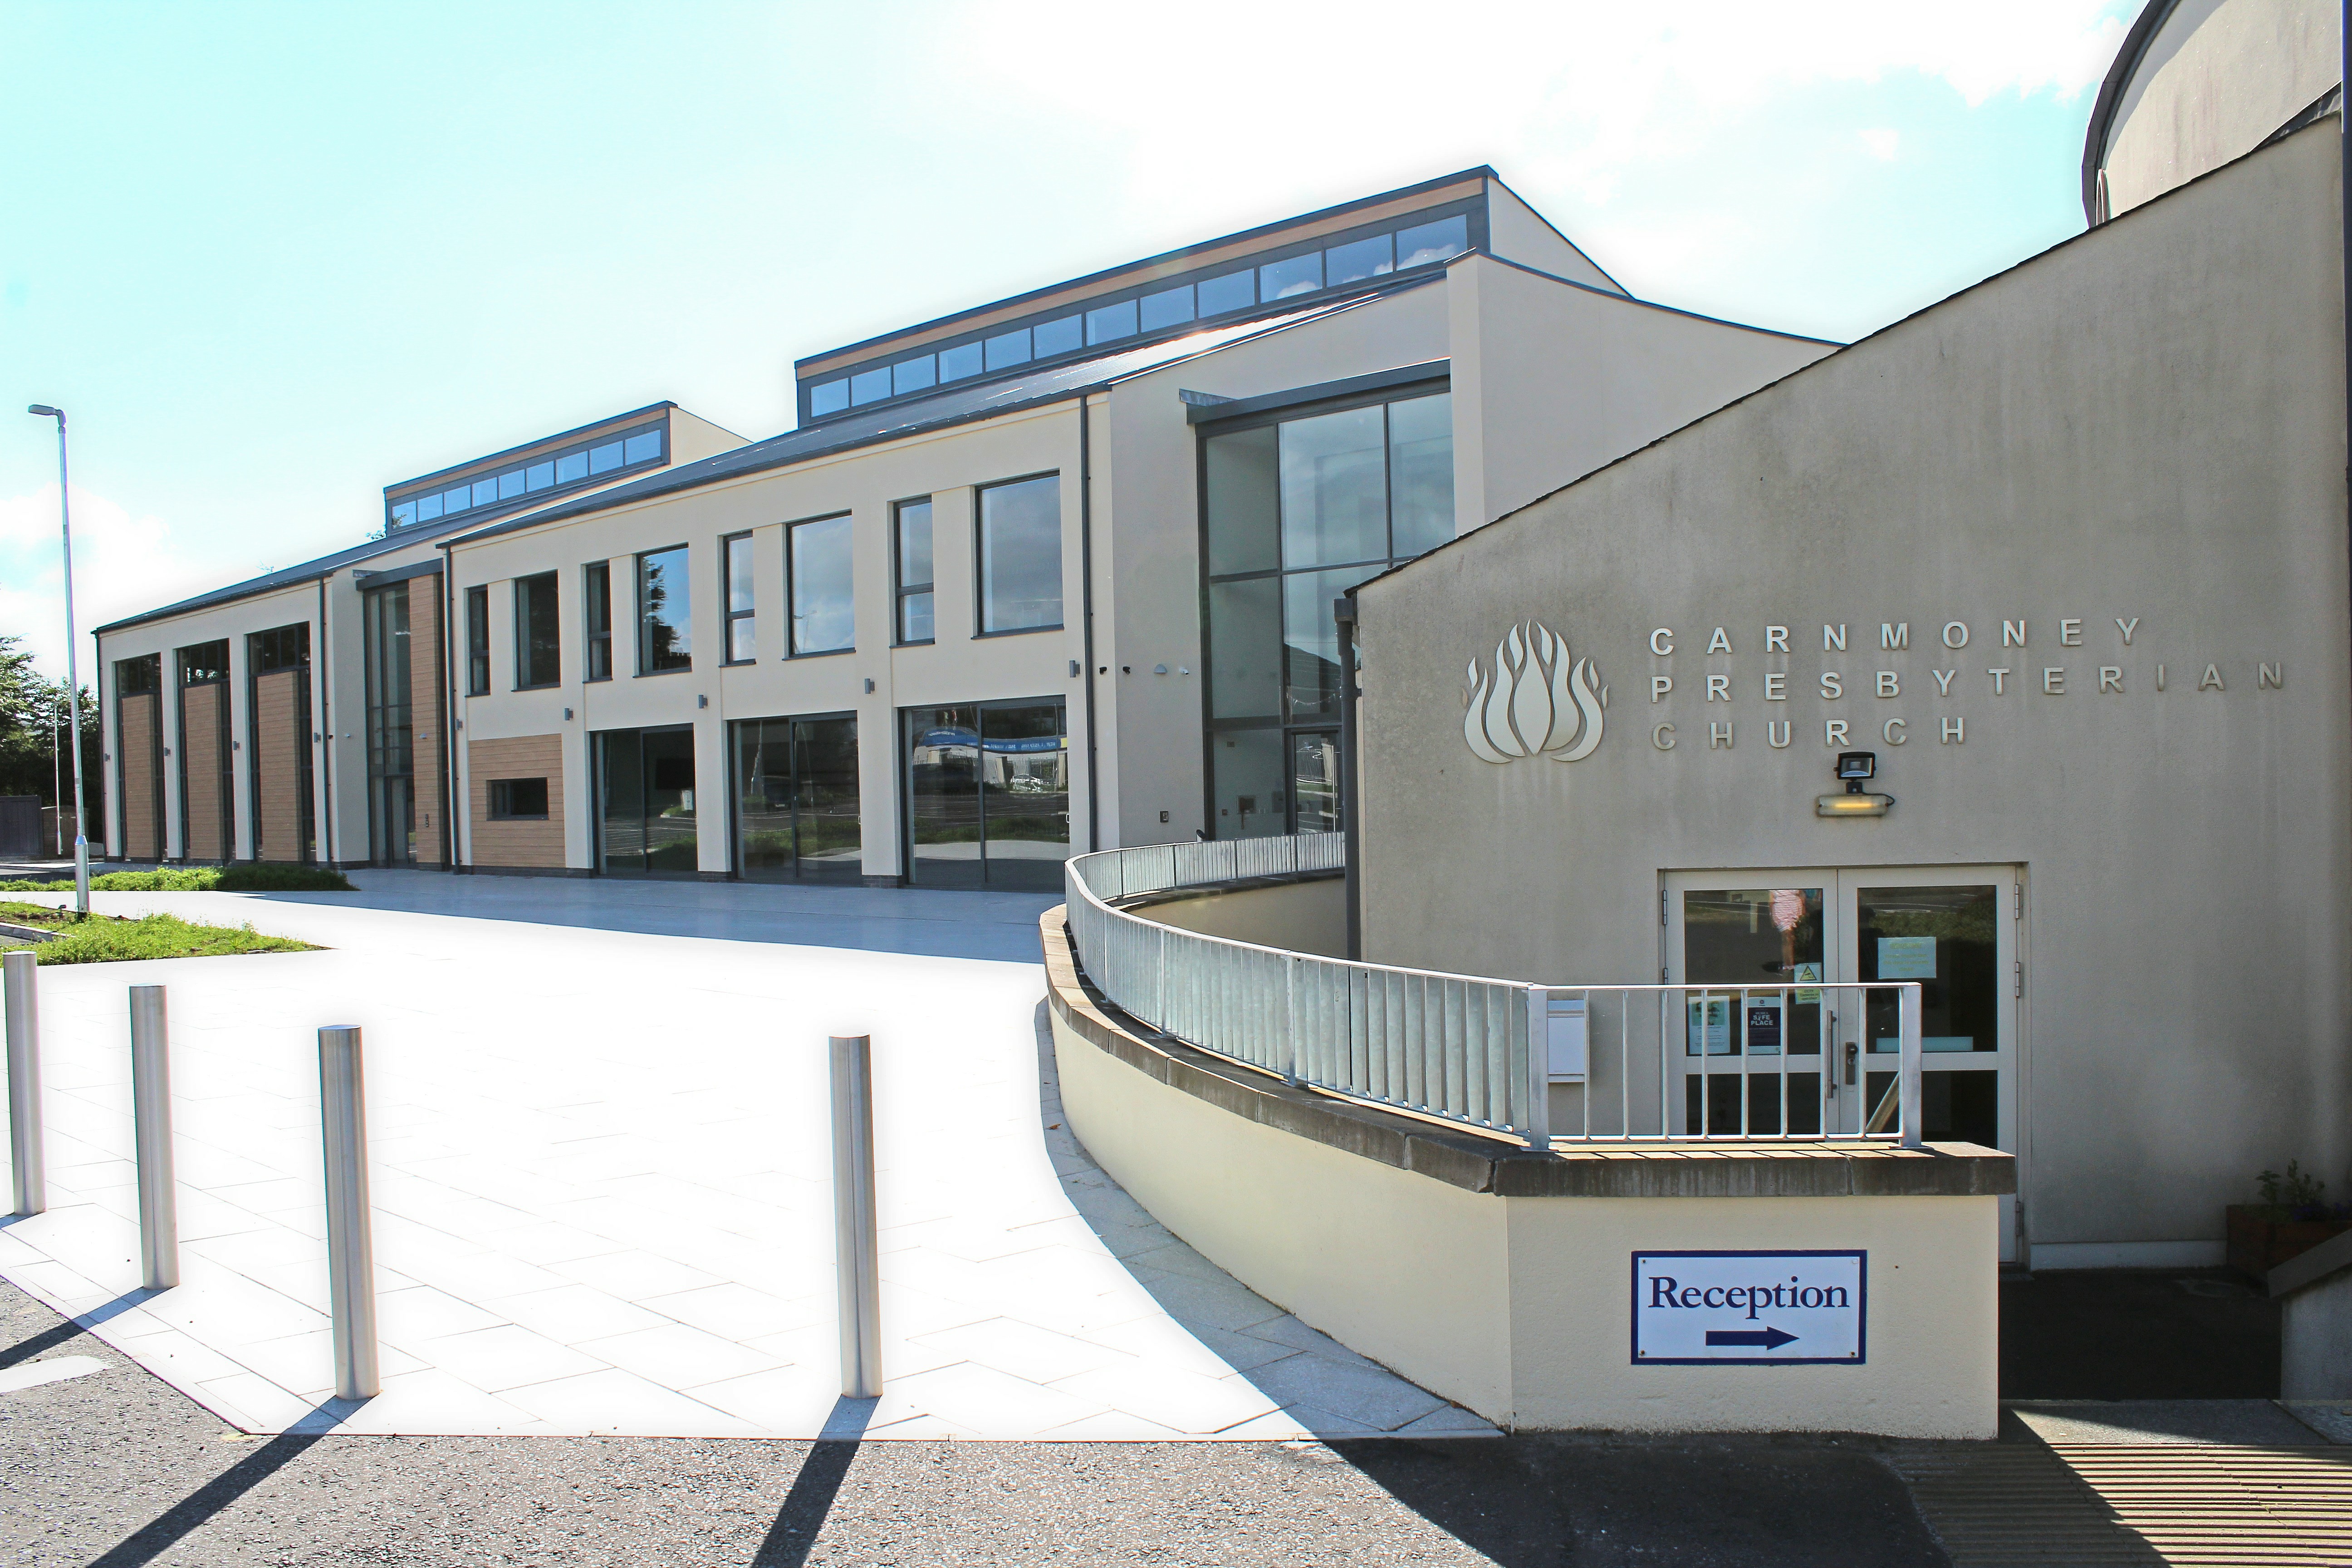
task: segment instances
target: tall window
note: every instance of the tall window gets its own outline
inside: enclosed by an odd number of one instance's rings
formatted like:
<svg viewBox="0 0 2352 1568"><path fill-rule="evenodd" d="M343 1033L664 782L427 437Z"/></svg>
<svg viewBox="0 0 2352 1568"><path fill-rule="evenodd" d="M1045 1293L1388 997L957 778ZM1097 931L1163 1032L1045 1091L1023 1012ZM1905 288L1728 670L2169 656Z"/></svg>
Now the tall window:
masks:
<svg viewBox="0 0 2352 1568"><path fill-rule="evenodd" d="M987 487L981 490L978 524L981 634L1057 628L1062 625L1061 521L1057 475Z"/></svg>
<svg viewBox="0 0 2352 1568"><path fill-rule="evenodd" d="M638 674L691 669L690 592L688 547L683 545L637 555Z"/></svg>
<svg viewBox="0 0 2352 1568"><path fill-rule="evenodd" d="M726 596L726 663L746 663L756 658L752 536L744 532L722 539L724 583Z"/></svg>
<svg viewBox="0 0 2352 1568"><path fill-rule="evenodd" d="M600 561L588 563L583 569L583 619L587 647L586 681L609 680L613 675L610 563Z"/></svg>
<svg viewBox="0 0 2352 1568"><path fill-rule="evenodd" d="M488 595L487 585L467 588L466 601L468 695L487 695L490 689L490 666Z"/></svg>
<svg viewBox="0 0 2352 1568"><path fill-rule="evenodd" d="M793 524L788 531L788 566L791 611L791 653L795 656L845 651L854 647L854 616L852 592L852 519L846 514Z"/></svg>
<svg viewBox="0 0 2352 1568"><path fill-rule="evenodd" d="M933 642L935 636L932 550L933 528L932 502L929 497L900 502L895 508L896 637L903 644Z"/></svg>
<svg viewBox="0 0 2352 1568"><path fill-rule="evenodd" d="M550 572L517 579L514 583L516 659L516 685L518 689L550 687L561 682L556 574Z"/></svg>
<svg viewBox="0 0 2352 1568"><path fill-rule="evenodd" d="M1340 682L1333 601L1356 584L1454 537L1451 396L1441 394L1219 431L1202 441L1212 832L1220 838L1327 830L1339 825L1338 746Z"/></svg>

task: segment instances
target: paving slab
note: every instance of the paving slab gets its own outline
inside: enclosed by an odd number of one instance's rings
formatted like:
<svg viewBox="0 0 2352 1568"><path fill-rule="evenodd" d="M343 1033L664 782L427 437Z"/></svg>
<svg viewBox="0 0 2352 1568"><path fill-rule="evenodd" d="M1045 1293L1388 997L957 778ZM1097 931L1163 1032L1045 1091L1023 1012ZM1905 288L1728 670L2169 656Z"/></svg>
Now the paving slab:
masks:
<svg viewBox="0 0 2352 1568"><path fill-rule="evenodd" d="M1034 946L1037 899L934 893L910 902L878 889L777 889L362 874L364 895L98 894L103 913L167 909L320 942L325 951L42 971L52 1210L0 1226L0 1274L247 1432L816 1437L839 1403L825 1037L874 1036L886 1391L864 1430L877 1439L1232 1440L1430 1432L1492 1435L1494 1428L1337 1344L1246 1289L1163 1229L1102 1173L1065 1126L1041 1007L1042 965L984 954L1016 930ZM351 1023L364 1029L384 1393L352 1407L332 1401L315 1029ZM138 1291L124 987L168 985L183 1244L180 1288ZM829 947L725 936L731 910L756 934L831 921Z"/></svg>

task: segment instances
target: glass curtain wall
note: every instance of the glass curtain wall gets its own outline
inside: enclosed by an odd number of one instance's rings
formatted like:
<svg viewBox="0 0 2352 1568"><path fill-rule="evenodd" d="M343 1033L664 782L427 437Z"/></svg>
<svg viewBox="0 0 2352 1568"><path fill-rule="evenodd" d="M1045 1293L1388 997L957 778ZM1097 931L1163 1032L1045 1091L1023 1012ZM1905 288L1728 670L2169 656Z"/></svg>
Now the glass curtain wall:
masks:
<svg viewBox="0 0 2352 1568"><path fill-rule="evenodd" d="M373 865L410 865L415 861L415 828L409 584L404 582L363 594L365 708L364 720L368 785L369 855Z"/></svg>
<svg viewBox="0 0 2352 1568"><path fill-rule="evenodd" d="M692 726L673 726L656 729L602 731L596 737L599 869L610 875L695 875L698 869L695 772Z"/></svg>
<svg viewBox="0 0 2352 1568"><path fill-rule="evenodd" d="M856 721L851 713L739 721L731 726L737 873L747 880L812 880L856 882L862 879L862 826L858 789Z"/></svg>
<svg viewBox="0 0 2352 1568"><path fill-rule="evenodd" d="M1064 700L1053 699L904 710L910 881L922 886L1054 890L1061 887L1061 863L1069 857L1069 767Z"/></svg>
<svg viewBox="0 0 2352 1568"><path fill-rule="evenodd" d="M1231 838L1339 828L1338 722L1341 699L1332 601L1356 584L1454 537L1451 395L1440 393L1222 431L1202 441L1204 593L1209 689L1206 713L1213 837Z"/></svg>

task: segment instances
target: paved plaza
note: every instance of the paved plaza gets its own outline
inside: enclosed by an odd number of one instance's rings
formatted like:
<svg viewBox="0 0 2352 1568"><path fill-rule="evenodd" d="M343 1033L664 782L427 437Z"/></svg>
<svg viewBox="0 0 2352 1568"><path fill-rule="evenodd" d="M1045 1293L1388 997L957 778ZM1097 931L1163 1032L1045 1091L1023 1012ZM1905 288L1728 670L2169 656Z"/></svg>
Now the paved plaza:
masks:
<svg viewBox="0 0 2352 1568"><path fill-rule="evenodd" d="M51 1210L0 1230L0 1274L246 1432L1120 1440L1492 1434L1487 1425L1350 1352L1240 1285L1159 1226L1098 1171L1063 1126L1041 1026L1036 896L359 874L360 895L97 894L103 913L162 909L320 942L322 952L42 970ZM315 1028L346 1022L364 1028L383 1380L379 1398L350 1406L331 1395ZM864 1032L875 1037L886 1390L872 1405L840 1401L824 1037ZM169 987L184 1283L152 1295L138 1286L125 987Z"/></svg>

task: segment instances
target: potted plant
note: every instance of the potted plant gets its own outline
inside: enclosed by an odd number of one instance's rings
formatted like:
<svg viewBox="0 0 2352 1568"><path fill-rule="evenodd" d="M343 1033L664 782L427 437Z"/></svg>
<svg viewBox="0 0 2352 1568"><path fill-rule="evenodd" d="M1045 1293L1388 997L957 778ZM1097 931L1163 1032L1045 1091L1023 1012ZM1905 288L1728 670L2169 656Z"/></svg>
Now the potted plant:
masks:
<svg viewBox="0 0 2352 1568"><path fill-rule="evenodd" d="M2289 1161L2284 1176L2266 1169L2257 1177L2263 1203L2227 1206L2227 1262L2231 1267L2260 1279L2278 1265L2352 1226L2352 1203L2326 1203L2326 1183L2300 1171L2298 1162Z"/></svg>

